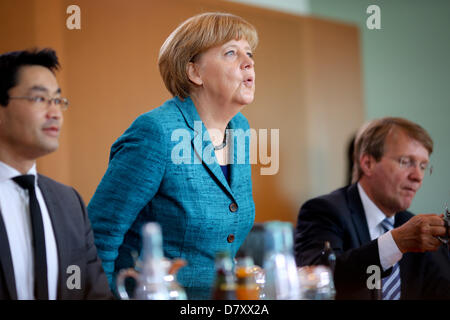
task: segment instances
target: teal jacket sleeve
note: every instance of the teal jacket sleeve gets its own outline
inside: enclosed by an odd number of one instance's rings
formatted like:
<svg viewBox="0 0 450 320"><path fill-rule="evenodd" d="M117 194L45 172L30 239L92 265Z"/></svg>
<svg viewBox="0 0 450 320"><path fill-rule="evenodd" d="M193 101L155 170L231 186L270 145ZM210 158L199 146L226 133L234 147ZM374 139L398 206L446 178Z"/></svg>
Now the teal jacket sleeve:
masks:
<svg viewBox="0 0 450 320"><path fill-rule="evenodd" d="M154 196L158 189L164 174L167 156L167 136L158 120L147 113L137 118L121 137L114 143L111 149L109 166L88 206L88 211L95 237L95 243L111 288L116 288L113 282L114 262L118 255L118 250L127 232L139 213Z"/></svg>

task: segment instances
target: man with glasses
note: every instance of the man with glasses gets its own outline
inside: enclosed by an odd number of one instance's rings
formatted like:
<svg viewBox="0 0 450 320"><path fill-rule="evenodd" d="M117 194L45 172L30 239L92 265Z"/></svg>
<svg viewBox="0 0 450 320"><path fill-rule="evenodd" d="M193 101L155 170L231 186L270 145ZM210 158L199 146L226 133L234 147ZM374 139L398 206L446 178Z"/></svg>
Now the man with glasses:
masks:
<svg viewBox="0 0 450 320"><path fill-rule="evenodd" d="M66 186L37 173L35 160L58 149L58 140L63 120L63 112L68 106L68 100L61 97L61 90L53 72L59 67L57 56L52 49L39 50L10 52L0 55L0 299L50 300L59 299L94 299L111 298L109 287L94 245L93 235L84 204L80 196L73 188Z"/></svg>
<svg viewBox="0 0 450 320"><path fill-rule="evenodd" d="M382 118L370 122L362 128L356 138L354 154L353 184L323 196L307 201L300 210L295 235L295 251L297 264L301 266L319 264L321 260L321 252L325 241L329 241L337 256L334 277L337 294L336 299L380 299L387 300L410 299L450 299L450 260L448 256L448 247L443 243L448 234L448 227L441 214L424 214L414 215L407 211L425 176L431 174L432 168L428 161L433 149L433 141L427 132L420 126L403 118Z"/></svg>

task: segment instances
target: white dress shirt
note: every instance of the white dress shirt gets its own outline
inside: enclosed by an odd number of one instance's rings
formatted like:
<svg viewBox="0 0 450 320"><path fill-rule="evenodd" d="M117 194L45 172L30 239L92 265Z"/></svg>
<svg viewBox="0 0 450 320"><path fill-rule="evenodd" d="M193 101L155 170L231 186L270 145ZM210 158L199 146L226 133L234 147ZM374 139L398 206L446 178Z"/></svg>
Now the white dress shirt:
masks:
<svg viewBox="0 0 450 320"><path fill-rule="evenodd" d="M364 210L370 234L371 240L378 239L378 245L380 261L384 271L391 267L401 259L403 255L396 244L391 234L391 231L385 232L381 224L381 222L387 217L373 202L367 195L361 185L358 183L357 185ZM394 224L395 217L392 217L388 219Z"/></svg>
<svg viewBox="0 0 450 320"><path fill-rule="evenodd" d="M31 219L29 211L29 199L28 190L25 190L15 183L12 178L22 173L0 161L0 210L7 233L14 271L17 294L19 300L34 300L34 258L32 240L32 232ZM50 217L44 200L41 191L37 185L38 178L35 164L27 174L35 175L36 191L36 196L40 206L43 222L45 235L47 262L47 272L49 296L49 300L55 300L57 295L58 265L57 247Z"/></svg>

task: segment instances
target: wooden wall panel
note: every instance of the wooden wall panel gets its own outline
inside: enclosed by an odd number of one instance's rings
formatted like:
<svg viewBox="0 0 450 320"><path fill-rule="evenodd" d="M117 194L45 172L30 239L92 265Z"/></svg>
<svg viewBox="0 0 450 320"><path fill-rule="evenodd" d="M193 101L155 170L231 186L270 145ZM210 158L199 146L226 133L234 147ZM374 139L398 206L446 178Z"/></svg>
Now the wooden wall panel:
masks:
<svg viewBox="0 0 450 320"><path fill-rule="evenodd" d="M308 198L330 191L344 184L346 180L347 162L347 144L363 121L364 117L360 48L358 29L354 26L313 18L306 18L302 30L305 45L304 46L303 73L307 79L304 83L304 90L306 111L304 115L306 119L307 131L306 142L307 146L305 150L308 157L309 170L308 189L305 195Z"/></svg>
<svg viewBox="0 0 450 320"><path fill-rule="evenodd" d="M361 73L358 33L356 27L308 17L301 17L229 2L206 0L136 0L125 2L121 0L79 0L75 3L81 7L81 30L69 30L65 27L66 9L73 2L65 0L34 0L19 0L0 2L0 19L1 52L31 47L51 45L57 49L63 67L58 76L63 92L71 100L71 108L66 112L60 150L38 161L39 171L76 188L88 203L107 167L110 146L138 115L158 106L170 97L160 77L157 65L157 55L164 40L177 25L192 15L207 11L231 12L243 17L257 27L261 41L256 51L256 99L243 110L253 129L279 129L279 172L275 175L260 175L261 163L252 167L254 197L256 205L256 221L279 220L295 222L299 206L308 198L341 186L345 179L345 146L350 135L363 121Z"/></svg>

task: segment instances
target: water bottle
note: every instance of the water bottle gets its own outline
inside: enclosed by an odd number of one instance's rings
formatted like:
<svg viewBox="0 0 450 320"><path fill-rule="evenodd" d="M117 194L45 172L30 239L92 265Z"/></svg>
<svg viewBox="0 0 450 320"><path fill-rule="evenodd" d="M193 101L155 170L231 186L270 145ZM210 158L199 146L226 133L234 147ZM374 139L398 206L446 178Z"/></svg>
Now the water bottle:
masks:
<svg viewBox="0 0 450 320"><path fill-rule="evenodd" d="M233 266L231 258L228 252L224 251L225 252L217 252L215 260L215 268L216 272L215 281L212 294L212 300L236 300L236 286L233 271L232 272Z"/></svg>
<svg viewBox="0 0 450 320"><path fill-rule="evenodd" d="M329 241L325 241L323 251L322 249L321 256L321 263L319 264L329 267L332 273L334 274L335 267L336 261L336 256L333 250L332 249Z"/></svg>
<svg viewBox="0 0 450 320"><path fill-rule="evenodd" d="M334 300L336 292L334 285L334 271L336 263L336 255L332 249L329 241L325 241L319 260L319 265L315 266L306 266L298 269L303 299L312 300Z"/></svg>
<svg viewBox="0 0 450 320"><path fill-rule="evenodd" d="M181 268L186 265L186 261L183 259L176 259L172 261L165 258L166 274L164 277L165 283L169 291L169 300L188 300L187 295L185 290L181 284L177 280L177 271Z"/></svg>
<svg viewBox="0 0 450 320"><path fill-rule="evenodd" d="M255 266L252 258L248 256L242 256L237 258L235 275L236 273L236 295L238 300L258 300L260 296L260 289L258 284L256 280L256 276L255 271L256 266Z"/></svg>
<svg viewBox="0 0 450 320"><path fill-rule="evenodd" d="M143 240L142 257L142 271L139 273L133 269L122 270L117 277L117 287L119 295L121 299L129 299L124 283L125 279L129 277L135 278L137 284L134 295L134 299L143 300L170 300L169 289L164 278L167 274L167 267L164 261L162 242L162 234L159 224L155 223L148 223L143 226L142 236Z"/></svg>
<svg viewBox="0 0 450 320"><path fill-rule="evenodd" d="M287 222L274 221L265 223L265 244L266 252L264 260L265 278L265 288L264 286L265 299L274 300L296 300L301 298L300 287L296 263L293 253L293 229L291 224Z"/></svg>

